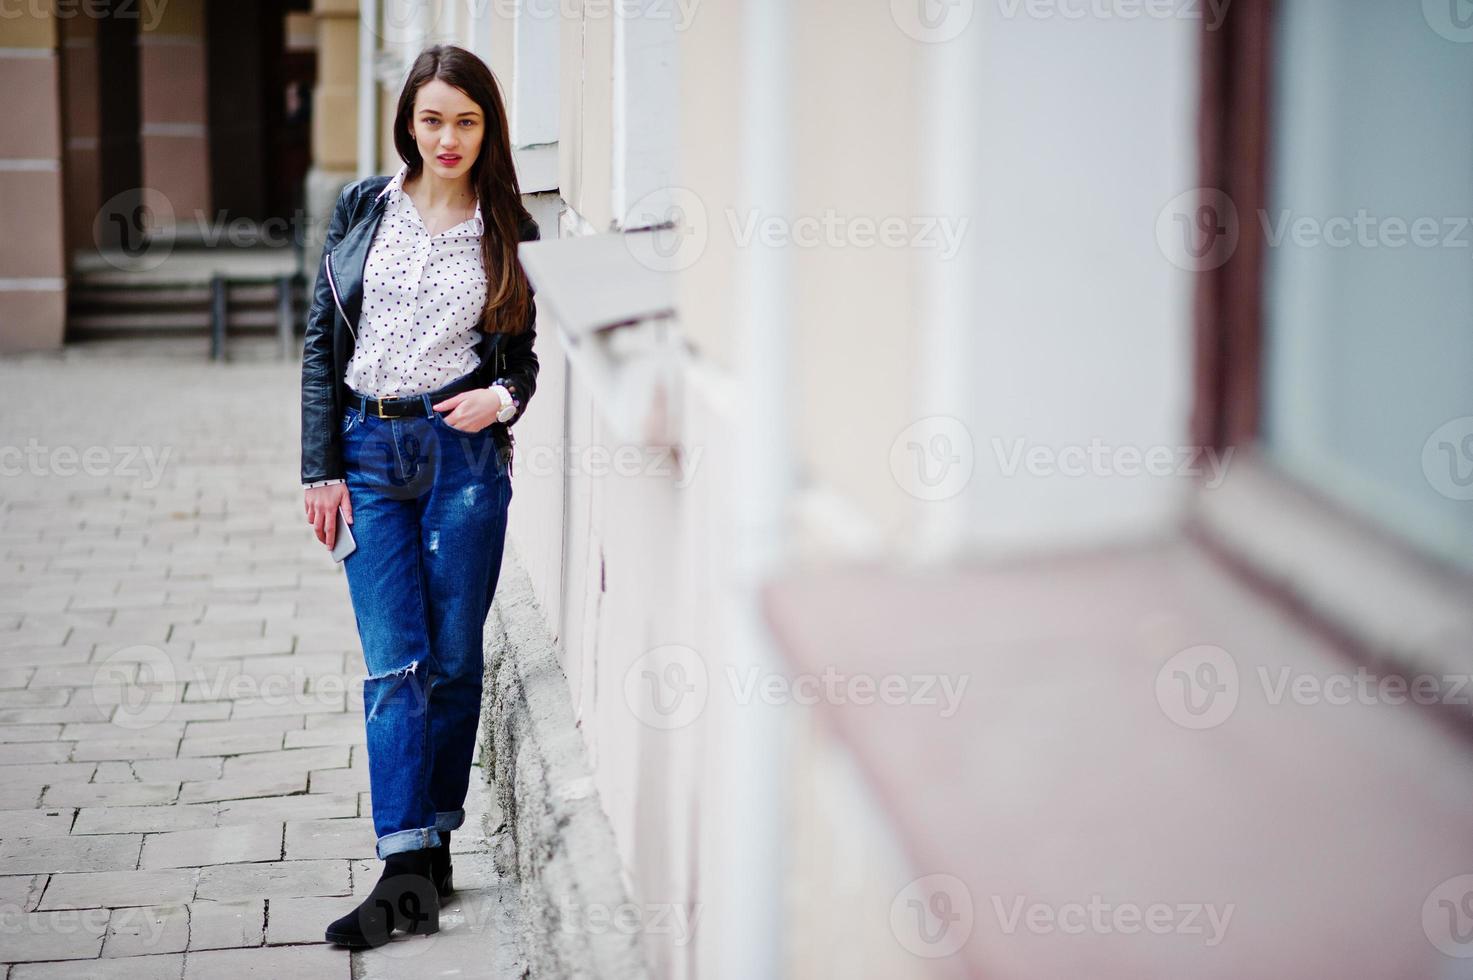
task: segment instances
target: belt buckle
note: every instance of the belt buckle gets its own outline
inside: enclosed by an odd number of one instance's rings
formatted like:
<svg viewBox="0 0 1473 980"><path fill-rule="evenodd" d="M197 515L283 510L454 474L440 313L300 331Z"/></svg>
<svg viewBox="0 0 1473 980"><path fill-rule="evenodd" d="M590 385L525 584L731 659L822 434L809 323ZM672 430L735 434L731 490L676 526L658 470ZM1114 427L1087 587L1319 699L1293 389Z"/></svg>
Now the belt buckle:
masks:
<svg viewBox="0 0 1473 980"><path fill-rule="evenodd" d="M382 399L375 399L374 404L374 415L381 419L390 418L394 418L395 416L383 414L383 405L384 403Z"/></svg>

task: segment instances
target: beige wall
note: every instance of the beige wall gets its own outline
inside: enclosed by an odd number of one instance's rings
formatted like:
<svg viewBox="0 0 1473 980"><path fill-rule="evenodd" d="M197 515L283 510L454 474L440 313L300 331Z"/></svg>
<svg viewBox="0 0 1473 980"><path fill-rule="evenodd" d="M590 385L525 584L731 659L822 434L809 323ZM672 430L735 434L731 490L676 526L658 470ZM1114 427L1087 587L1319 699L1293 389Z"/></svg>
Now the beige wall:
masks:
<svg viewBox="0 0 1473 980"><path fill-rule="evenodd" d="M0 163L6 170L0 183L0 229L25 229L25 234L7 233L0 242L0 352L59 347L65 326L65 288L64 227L59 35L49 2L24 5L12 16L0 18L0 91L26 94L11 101L8 123L0 131Z"/></svg>

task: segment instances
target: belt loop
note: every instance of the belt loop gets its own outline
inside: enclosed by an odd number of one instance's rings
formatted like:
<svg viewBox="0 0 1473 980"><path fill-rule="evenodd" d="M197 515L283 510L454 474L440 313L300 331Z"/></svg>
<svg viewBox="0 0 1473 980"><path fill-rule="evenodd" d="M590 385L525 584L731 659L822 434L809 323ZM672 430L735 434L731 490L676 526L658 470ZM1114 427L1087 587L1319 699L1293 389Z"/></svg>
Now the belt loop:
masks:
<svg viewBox="0 0 1473 980"><path fill-rule="evenodd" d="M367 416L366 403L367 395L360 393L359 396L359 408L360 418Z"/></svg>
<svg viewBox="0 0 1473 980"><path fill-rule="evenodd" d="M420 396L424 406L426 417L432 417L435 413L432 405L432 401L429 393L424 393Z"/></svg>

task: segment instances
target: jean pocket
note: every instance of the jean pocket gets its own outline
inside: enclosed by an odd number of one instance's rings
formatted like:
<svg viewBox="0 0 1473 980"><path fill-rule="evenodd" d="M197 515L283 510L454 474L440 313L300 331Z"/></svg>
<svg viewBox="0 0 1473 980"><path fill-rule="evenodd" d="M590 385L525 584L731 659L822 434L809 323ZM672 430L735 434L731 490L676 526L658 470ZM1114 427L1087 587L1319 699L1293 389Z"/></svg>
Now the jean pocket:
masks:
<svg viewBox="0 0 1473 980"><path fill-rule="evenodd" d="M452 425L445 420L445 414L438 411L432 410L431 415L432 420L441 427L460 436L469 437L483 436L491 430L489 425L478 431L468 431Z"/></svg>
<svg viewBox="0 0 1473 980"><path fill-rule="evenodd" d="M346 435L354 429L359 423L362 417L359 411L352 409L345 409L343 418L340 423L340 435Z"/></svg>

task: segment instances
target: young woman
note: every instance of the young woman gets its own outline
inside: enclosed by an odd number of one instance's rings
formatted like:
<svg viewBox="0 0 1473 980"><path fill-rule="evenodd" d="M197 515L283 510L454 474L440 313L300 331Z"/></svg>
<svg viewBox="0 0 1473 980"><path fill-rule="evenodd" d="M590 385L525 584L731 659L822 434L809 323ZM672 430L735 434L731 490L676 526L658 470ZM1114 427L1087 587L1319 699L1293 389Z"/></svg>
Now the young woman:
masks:
<svg viewBox="0 0 1473 980"><path fill-rule="evenodd" d="M451 892L450 832L461 826L481 703L482 630L499 576L510 492L510 432L536 388L533 295L517 257L518 242L539 237L537 226L521 203L502 100L492 72L475 55L454 46L434 46L417 57L399 99L393 135L403 165L393 177L370 177L344 187L331 218L306 329L302 381L302 476L307 520L329 550L336 545L335 520L340 507L357 546L343 561L367 669L364 698L372 813L383 873L367 900L326 928L327 940L352 947L381 945L397 930L428 935L438 929L438 900Z"/></svg>

